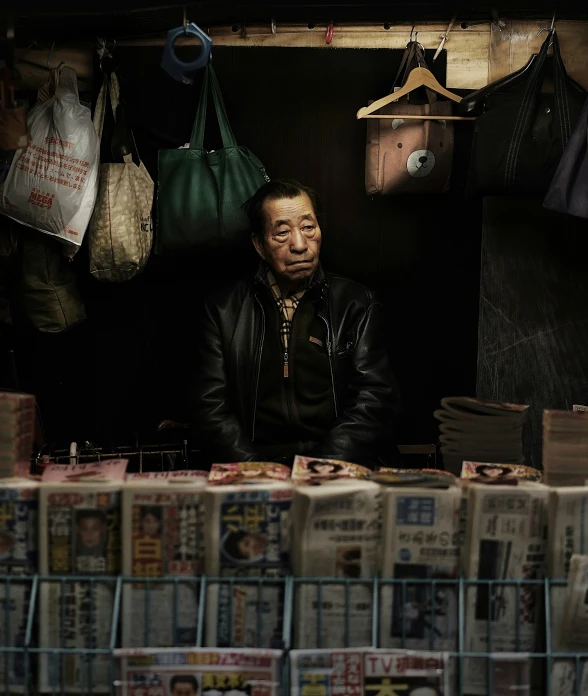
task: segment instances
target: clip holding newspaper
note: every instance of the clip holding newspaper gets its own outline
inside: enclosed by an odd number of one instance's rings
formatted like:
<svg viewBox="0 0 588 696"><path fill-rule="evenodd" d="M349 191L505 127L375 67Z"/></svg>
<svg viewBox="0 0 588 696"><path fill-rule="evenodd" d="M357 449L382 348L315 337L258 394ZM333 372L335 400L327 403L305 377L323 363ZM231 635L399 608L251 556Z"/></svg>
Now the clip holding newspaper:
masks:
<svg viewBox="0 0 588 696"><path fill-rule="evenodd" d="M377 571L381 516L381 489L376 483L354 479L338 479L320 486L297 486L294 491L291 515L293 532L292 547L294 574L299 577L320 578L340 578L344 582L319 584L313 582L297 584L294 605L294 647L299 648L332 648L369 645L372 640L372 621L373 591L372 582L353 582L346 585L345 580L372 579Z"/></svg>
<svg viewBox="0 0 588 696"><path fill-rule="evenodd" d="M280 696L282 650L183 648L163 649L116 650L114 655L120 659L120 678L117 696L193 696Z"/></svg>
<svg viewBox="0 0 588 696"><path fill-rule="evenodd" d="M463 565L466 577L479 580L522 581L517 589L517 584L487 583L466 588L466 607L465 651L470 652L533 652L538 636L540 613L539 586L525 584L524 580L542 580L545 574L545 543L546 537L548 488L540 483L525 482L515 487L472 484L467 489L469 523L467 533ZM484 696L488 690L486 660L482 658L465 658L464 663L464 693ZM491 645L488 639L491 622Z"/></svg>
<svg viewBox="0 0 588 696"><path fill-rule="evenodd" d="M462 490L459 486L443 489L389 488L384 491L384 508L382 536L382 578L435 580L435 585L423 582L381 585L382 606L380 629L380 643L383 648L408 648L418 650L455 650L457 646L458 589L456 581L459 568L459 539Z"/></svg>
<svg viewBox="0 0 588 696"><path fill-rule="evenodd" d="M282 643L284 584L282 580L290 569L289 519L293 488L289 482L216 486L207 488L205 495L207 512L205 566L208 576L219 577L265 578L264 585L256 583L209 582L207 590L206 641L208 646L233 647L280 647Z"/></svg>
<svg viewBox="0 0 588 696"><path fill-rule="evenodd" d="M74 575L94 576L94 581L41 581L39 591L40 647L45 649L62 648L79 650L79 653L69 653L58 659L49 654L41 654L39 669L39 692L46 693L61 688L70 693L87 693L90 683L93 694L110 693L110 658L107 654L86 656L84 650L109 648L114 606L114 581L100 580L101 576L114 576L120 573L121 556L120 501L120 483L43 484L40 488L39 515L47 523L40 526L39 547L40 574L61 576Z"/></svg>
<svg viewBox="0 0 588 696"><path fill-rule="evenodd" d="M9 478L0 481L0 575L6 574L12 576L10 582L0 581L0 646L24 647L32 584L32 574L37 572L38 552L38 483L26 479ZM0 693L4 693L9 684L11 692L24 693L26 676L24 658L22 654L0 652Z"/></svg>
<svg viewBox="0 0 588 696"><path fill-rule="evenodd" d="M312 696L317 694L327 696L451 696L447 653L426 651L390 650L367 648L333 650L294 650L290 652L290 662L291 696Z"/></svg>
<svg viewBox="0 0 588 696"><path fill-rule="evenodd" d="M176 486L165 482L155 486L152 481L142 485L137 481L125 486L122 495L123 575L139 578L150 578L150 582L125 583L123 589L123 647L151 647L192 646L196 644L199 582L156 583L152 580L168 576L192 578L202 575L204 564L204 482L194 481Z"/></svg>

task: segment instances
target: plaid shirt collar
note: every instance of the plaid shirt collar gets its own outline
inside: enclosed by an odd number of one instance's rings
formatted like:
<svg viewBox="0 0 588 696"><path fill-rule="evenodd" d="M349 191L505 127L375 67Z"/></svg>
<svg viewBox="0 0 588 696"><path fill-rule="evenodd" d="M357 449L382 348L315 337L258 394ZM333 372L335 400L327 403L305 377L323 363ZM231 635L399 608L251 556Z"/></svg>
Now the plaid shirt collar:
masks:
<svg viewBox="0 0 588 696"><path fill-rule="evenodd" d="M267 267L266 274L266 279L278 308L280 316L280 335L284 351L287 355L288 349L293 317L296 310L302 298L312 283L313 278L309 278L298 292L283 297L279 285L271 270Z"/></svg>

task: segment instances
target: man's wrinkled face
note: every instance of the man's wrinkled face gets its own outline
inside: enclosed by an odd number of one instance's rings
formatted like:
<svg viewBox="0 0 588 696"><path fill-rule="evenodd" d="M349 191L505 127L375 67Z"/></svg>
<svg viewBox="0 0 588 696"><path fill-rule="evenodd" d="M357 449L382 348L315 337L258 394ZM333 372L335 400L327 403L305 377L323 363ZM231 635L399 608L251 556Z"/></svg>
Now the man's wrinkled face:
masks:
<svg viewBox="0 0 588 696"><path fill-rule="evenodd" d="M196 691L195 691L192 683L187 681L188 682L177 682L174 686L172 693L172 696L196 696Z"/></svg>
<svg viewBox="0 0 588 696"><path fill-rule="evenodd" d="M304 193L294 198L284 198L273 200L266 200L262 206L265 217L265 237L263 242L256 237L252 239L258 253L268 264L281 286L296 288L313 275L318 266L321 243L321 231L310 198Z"/></svg>

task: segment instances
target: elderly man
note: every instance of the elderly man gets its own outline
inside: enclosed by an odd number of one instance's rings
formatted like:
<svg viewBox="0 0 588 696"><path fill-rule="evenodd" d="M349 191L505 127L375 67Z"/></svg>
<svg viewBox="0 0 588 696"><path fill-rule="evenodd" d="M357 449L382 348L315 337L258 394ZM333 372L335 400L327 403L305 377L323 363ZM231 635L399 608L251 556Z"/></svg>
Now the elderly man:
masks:
<svg viewBox="0 0 588 696"><path fill-rule="evenodd" d="M207 300L199 346L194 398L196 431L210 458L216 462L266 460L290 463L294 455L335 458L371 466L395 461L398 453L392 434L400 406L397 386L391 370L383 340L384 313L373 292L357 283L323 271L319 262L321 243L321 206L317 193L293 180L273 180L261 187L245 206L251 225L253 244L262 261L254 278L239 281L230 289Z"/></svg>

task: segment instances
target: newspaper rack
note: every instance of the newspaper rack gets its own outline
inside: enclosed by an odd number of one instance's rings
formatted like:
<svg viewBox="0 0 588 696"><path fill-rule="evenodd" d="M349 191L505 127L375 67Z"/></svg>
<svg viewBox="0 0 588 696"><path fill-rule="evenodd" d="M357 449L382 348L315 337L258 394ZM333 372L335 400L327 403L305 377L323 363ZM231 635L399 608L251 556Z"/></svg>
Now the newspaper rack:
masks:
<svg viewBox="0 0 588 696"><path fill-rule="evenodd" d="M30 597L23 645L0 645L0 660L5 672L0 678L6 687L0 690L0 695L16 693L36 694L37 661L40 655L48 655L55 675L59 673L58 666L66 655L85 655L85 682L78 693L91 694L93 660L99 655L110 655L111 695L118 694L116 649L120 647L120 628L122 589L125 583L137 583L138 579L133 577L77 576L26 576L0 575L0 586L4 599L0 601L0 619L5 630L4 635L10 635L9 624L11 618L8 609L12 588L23 584L30 587ZM457 692L460 696L465 693L463 686L463 660L469 658L484 658L487 664L488 694L494 694L492 662L498 654L494 652L468 652L465 648L465 598L468 587L488 586L488 614L492 616L492 604L497 601L492 592L493 588L508 586L516 588L517 600L524 588L536 587L539 602L543 605L544 634L542 646L544 650L523 653L525 657L542 666L544 675L539 693L552 696L549 675L554 660L566 660L575 664L575 687L569 691L570 696L580 696L583 664L588 658L588 644L585 652L554 652L552 644L550 626L550 589L567 585L567 581L550 579L536 580L402 579L386 579L296 578L289 576L284 578L220 577L183 577L141 578L140 583L146 585L168 583L174 585L174 622L176 621L178 588L181 583L197 583L199 587L199 604L195 647L203 647L207 588L212 583L235 585L251 584L258 587L258 608L262 606L264 589L269 586L284 585L283 629L281 643L269 647L283 649L286 654L283 670L282 693L288 694L289 682L287 651L292 648L293 610L297 587L304 584L317 586L317 648L321 648L322 598L327 595L329 585L344 585L346 600L345 645L350 634L349 597L351 586L358 584L371 587L374 599L371 611L372 629L372 647L379 647L380 620L380 589L386 585L399 586L404 607L408 587L424 583L427 592L434 593L439 586L453 586L457 590L458 634L456 650L449 654L457 660ZM36 635L39 590L42 583L59 583L62 587L71 582L111 585L114 597L109 646L101 648L38 648ZM8 665L10 657L16 655L21 666L23 681L20 691L12 690L8 684ZM145 613L146 638L149 639L150 609L150 589L146 592ZM64 644L65 607L61 606L60 643ZM66 693L63 683L55 683L49 693L57 695ZM488 646L492 648L492 621L487 622ZM434 637L431 632L430 649L436 650ZM90 601L90 622L95 608ZM261 611L257 611L258 621L261 622ZM431 604L431 620L435 608ZM520 627L516 626L517 642ZM403 644L405 638L403 621Z"/></svg>

